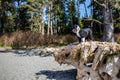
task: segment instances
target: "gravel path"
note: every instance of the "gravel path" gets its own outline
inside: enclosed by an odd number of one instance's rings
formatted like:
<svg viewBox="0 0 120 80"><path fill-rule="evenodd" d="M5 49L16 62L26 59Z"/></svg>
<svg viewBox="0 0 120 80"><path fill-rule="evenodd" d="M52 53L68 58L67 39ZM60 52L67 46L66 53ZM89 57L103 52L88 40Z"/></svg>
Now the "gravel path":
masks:
<svg viewBox="0 0 120 80"><path fill-rule="evenodd" d="M43 57L32 55L33 56L23 55L23 52L25 55L25 51L24 50L18 51L20 50L14 50L8 51L4 50L0 50L0 80L75 80L76 71L72 66L64 65L60 66L54 59L54 57L49 55L50 56ZM35 53L34 50L31 50L32 53ZM21 51L22 55L20 53Z"/></svg>

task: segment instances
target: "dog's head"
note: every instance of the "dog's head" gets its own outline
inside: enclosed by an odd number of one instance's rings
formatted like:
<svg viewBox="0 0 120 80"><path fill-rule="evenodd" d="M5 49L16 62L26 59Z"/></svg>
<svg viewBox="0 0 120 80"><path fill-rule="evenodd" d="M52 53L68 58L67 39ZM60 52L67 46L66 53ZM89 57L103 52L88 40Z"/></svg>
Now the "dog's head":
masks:
<svg viewBox="0 0 120 80"><path fill-rule="evenodd" d="M81 28L77 25L74 25L72 28L72 32L75 33L77 33L80 29Z"/></svg>

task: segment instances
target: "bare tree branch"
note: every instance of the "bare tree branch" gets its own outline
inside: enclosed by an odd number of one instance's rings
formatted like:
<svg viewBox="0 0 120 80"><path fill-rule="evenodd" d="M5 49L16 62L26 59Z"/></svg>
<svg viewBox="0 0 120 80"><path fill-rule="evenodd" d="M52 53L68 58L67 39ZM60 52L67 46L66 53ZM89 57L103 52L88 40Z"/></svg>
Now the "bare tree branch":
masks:
<svg viewBox="0 0 120 80"><path fill-rule="evenodd" d="M106 8L105 4L102 4L96 0L92 0L101 6Z"/></svg>
<svg viewBox="0 0 120 80"><path fill-rule="evenodd" d="M100 24L104 24L98 20L94 19L87 18L89 19L84 19L82 20L91 21L89 20L94 21Z"/></svg>
<svg viewBox="0 0 120 80"><path fill-rule="evenodd" d="M116 19L112 19L115 20L113 21L120 20L120 17Z"/></svg>

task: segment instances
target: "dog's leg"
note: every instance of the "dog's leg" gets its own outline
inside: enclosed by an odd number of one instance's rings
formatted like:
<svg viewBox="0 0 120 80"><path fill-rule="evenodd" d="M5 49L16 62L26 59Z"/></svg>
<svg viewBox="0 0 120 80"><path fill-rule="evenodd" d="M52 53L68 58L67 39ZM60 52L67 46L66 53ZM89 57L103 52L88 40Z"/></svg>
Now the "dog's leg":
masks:
<svg viewBox="0 0 120 80"><path fill-rule="evenodd" d="M81 42L81 38L79 37L77 37L79 41L80 44Z"/></svg>
<svg viewBox="0 0 120 80"><path fill-rule="evenodd" d="M85 38L81 38L81 42L85 42Z"/></svg>

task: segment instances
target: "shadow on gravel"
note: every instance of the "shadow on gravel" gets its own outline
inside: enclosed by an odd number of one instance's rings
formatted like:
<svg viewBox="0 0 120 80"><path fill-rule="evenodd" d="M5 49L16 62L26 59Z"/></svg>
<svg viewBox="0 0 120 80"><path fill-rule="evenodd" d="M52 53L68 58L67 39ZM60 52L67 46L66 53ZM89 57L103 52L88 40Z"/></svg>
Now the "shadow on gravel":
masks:
<svg viewBox="0 0 120 80"><path fill-rule="evenodd" d="M40 50L36 49L20 49L18 50L14 50L14 53L19 55L20 56L39 56Z"/></svg>
<svg viewBox="0 0 120 80"><path fill-rule="evenodd" d="M40 53L42 49L0 49L0 53L11 53L15 54L19 56L40 56ZM47 55L47 56L51 56L52 55ZM42 56L45 57L46 57L46 56Z"/></svg>
<svg viewBox="0 0 120 80"><path fill-rule="evenodd" d="M0 53L6 53L13 52L14 54L14 51L10 49L0 49Z"/></svg>
<svg viewBox="0 0 120 80"><path fill-rule="evenodd" d="M43 49L20 49L18 50L14 50L14 53L19 55L20 56L40 56L40 54L42 50ZM43 56L40 57L45 57L52 56L52 54L48 53L47 53Z"/></svg>
<svg viewBox="0 0 120 80"><path fill-rule="evenodd" d="M57 71L43 70L37 73L36 74L36 75L38 79L40 75L45 75L46 76L48 80L77 80L75 79L77 71L76 69L69 69L71 70L58 71Z"/></svg>

